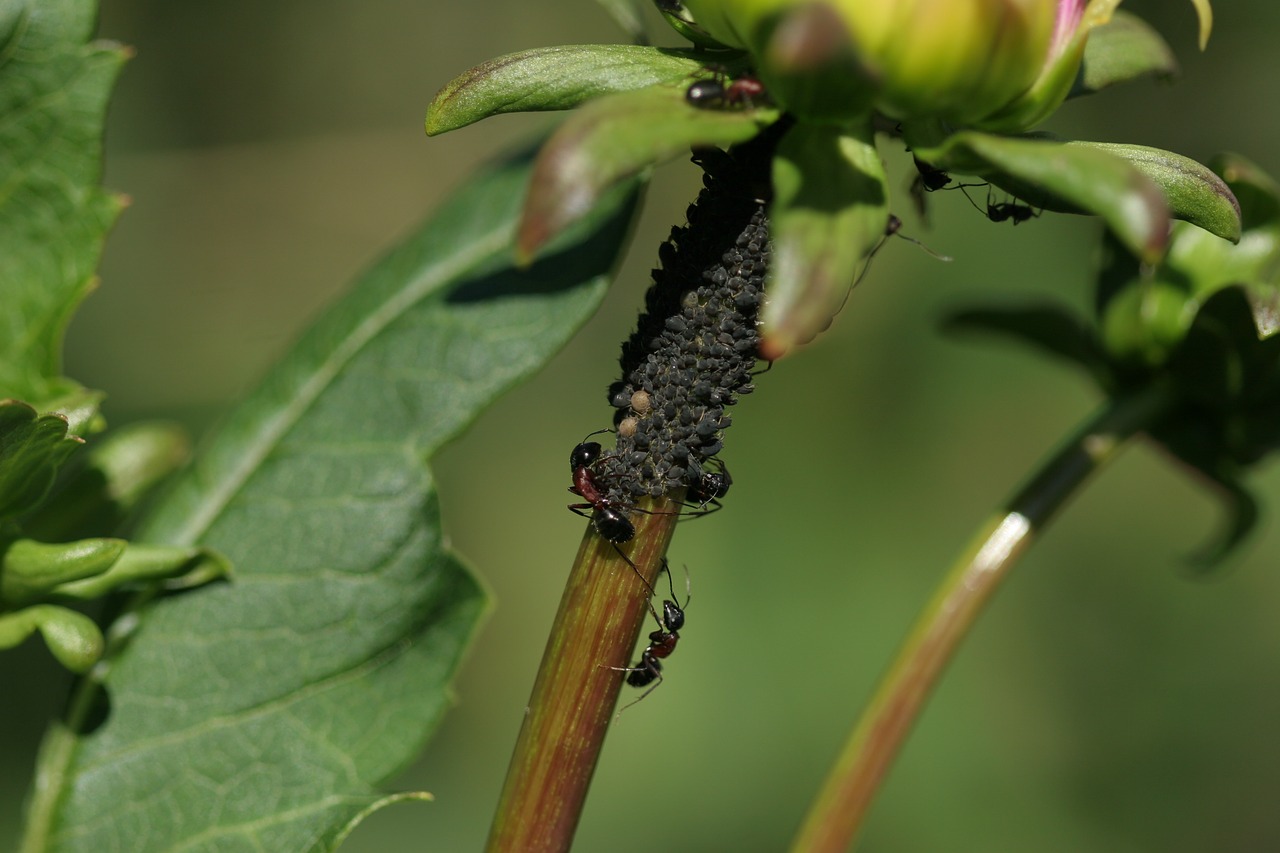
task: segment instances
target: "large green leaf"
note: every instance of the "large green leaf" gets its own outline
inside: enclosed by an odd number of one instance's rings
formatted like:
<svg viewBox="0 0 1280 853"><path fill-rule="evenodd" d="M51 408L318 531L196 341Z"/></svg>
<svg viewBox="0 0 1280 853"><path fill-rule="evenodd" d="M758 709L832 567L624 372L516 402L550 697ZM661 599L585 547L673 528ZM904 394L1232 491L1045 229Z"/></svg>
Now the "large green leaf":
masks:
<svg viewBox="0 0 1280 853"><path fill-rule="evenodd" d="M105 233L121 208L121 200L99 188L103 118L111 87L127 53L116 45L88 41L94 28L95 0L0 0L0 171L0 352L0 396L20 397L47 409L44 403L73 389L60 375L62 334L70 315L90 287Z"/></svg>
<svg viewBox="0 0 1280 853"><path fill-rule="evenodd" d="M235 580L155 602L143 611L103 680L110 711L94 730L80 714L53 731L44 745L25 852L37 851L332 850L361 812L380 801L375 787L413 758L449 704L447 685L485 604L481 585L446 547L427 459L503 390L539 368L598 304L627 232L633 192L611 195L527 271L512 268L510 246L530 165L528 155L501 165L457 194L428 223L369 272L309 333L230 420L140 533L142 542L216 547L235 564Z"/></svg>

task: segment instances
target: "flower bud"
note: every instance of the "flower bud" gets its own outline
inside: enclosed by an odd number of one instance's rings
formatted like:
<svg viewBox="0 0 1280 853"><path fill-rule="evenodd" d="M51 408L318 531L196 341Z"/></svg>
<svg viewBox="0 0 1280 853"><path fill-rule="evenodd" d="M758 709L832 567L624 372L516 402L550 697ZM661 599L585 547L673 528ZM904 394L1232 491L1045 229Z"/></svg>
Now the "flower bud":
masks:
<svg viewBox="0 0 1280 853"><path fill-rule="evenodd" d="M750 49L760 63L759 72L768 83L771 74L769 45L781 22L797 10L823 5L839 20L859 61L868 71L866 86L875 87L874 108L899 119L939 118L958 124L975 124L1005 107L1033 86L1041 76L1049 53L1060 5L1057 0L825 0L689 0L685 4L709 33L722 42ZM852 98L846 119L865 112L870 98ZM840 64L818 65L815 74L839 74Z"/></svg>

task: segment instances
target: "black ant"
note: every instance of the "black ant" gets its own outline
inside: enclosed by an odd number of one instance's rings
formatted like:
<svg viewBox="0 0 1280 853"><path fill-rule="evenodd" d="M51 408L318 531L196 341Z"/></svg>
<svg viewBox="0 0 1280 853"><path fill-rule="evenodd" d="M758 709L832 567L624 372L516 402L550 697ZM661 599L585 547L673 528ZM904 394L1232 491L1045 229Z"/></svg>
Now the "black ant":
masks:
<svg viewBox="0 0 1280 853"><path fill-rule="evenodd" d="M990 221L997 223L1011 220L1015 226L1020 223L1039 216L1040 212L1028 205L1019 203L1015 201L995 203L992 202L991 188L988 183L988 193L985 214ZM973 206L981 212L982 209L968 194L961 185L962 191Z"/></svg>
<svg viewBox="0 0 1280 853"><path fill-rule="evenodd" d="M952 177L947 173L918 158L913 155L913 161L918 173L912 182L908 191L918 216L923 221L927 221L927 212L925 200L925 193L938 191L946 187L953 181Z"/></svg>
<svg viewBox="0 0 1280 853"><path fill-rule="evenodd" d="M671 600L663 600L663 613L661 619L650 603L649 608L660 628L649 634L649 643L642 653L640 660L635 667L608 667L613 670L627 673L626 684L635 687L649 687L638 698L619 709L618 714L647 697L663 681L661 659L665 659L674 652L679 639L678 631L684 626L685 612L691 598L688 588L688 577L686 572L686 600L682 608ZM664 556L661 571L667 572L672 598L676 598L668 562Z"/></svg>
<svg viewBox="0 0 1280 853"><path fill-rule="evenodd" d="M753 76L747 75L726 82L723 72L718 72L718 76L711 79L699 80L692 83L686 92L686 100L693 106L704 109L711 109L723 107L738 107L753 108L757 103L769 101L767 92L762 82Z"/></svg>

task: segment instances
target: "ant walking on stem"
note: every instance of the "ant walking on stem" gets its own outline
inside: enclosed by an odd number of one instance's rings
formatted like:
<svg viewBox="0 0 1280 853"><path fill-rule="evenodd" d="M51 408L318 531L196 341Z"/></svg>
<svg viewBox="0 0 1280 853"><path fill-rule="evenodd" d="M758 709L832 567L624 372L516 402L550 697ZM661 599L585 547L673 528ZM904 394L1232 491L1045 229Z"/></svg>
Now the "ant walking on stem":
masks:
<svg viewBox="0 0 1280 853"><path fill-rule="evenodd" d="M668 599L663 601L663 613L661 619L650 603L649 610L659 624L659 629L649 633L649 643L643 651L639 662L633 667L608 667L613 670L626 673L626 684L635 687L649 687L637 698L618 710L618 715L645 698L657 688L663 680L661 660L666 658L674 652L679 639L678 631L684 626L685 612L691 598L688 575L686 570L686 600L683 607ZM667 574L672 597L676 598L668 562L664 556L661 571Z"/></svg>

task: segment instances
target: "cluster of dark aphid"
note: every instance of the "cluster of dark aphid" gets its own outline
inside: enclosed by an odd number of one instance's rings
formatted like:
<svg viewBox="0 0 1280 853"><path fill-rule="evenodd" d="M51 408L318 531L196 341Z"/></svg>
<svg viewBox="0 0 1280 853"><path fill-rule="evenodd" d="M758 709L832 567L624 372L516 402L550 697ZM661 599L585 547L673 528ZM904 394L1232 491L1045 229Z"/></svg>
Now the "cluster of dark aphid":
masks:
<svg viewBox="0 0 1280 853"><path fill-rule="evenodd" d="M588 437L571 450L572 492L586 501L569 508L591 517L595 530L616 548L636 535L630 517L639 498L676 494L702 511L709 504L717 506L733 481L717 455L723 445L722 431L732 423L726 409L751 390L759 349L758 316L770 251L767 211L772 153L784 128L781 122L755 139L726 151L712 149L696 152L692 160L704 169L704 187L687 212L687 225L675 227L660 249L661 267L652 271L653 281L635 331L621 347L621 379L610 386L607 397L616 410L614 420L615 446L610 452ZM649 608L657 624L636 666L621 668L629 685L646 689L640 700L662 682L662 661L675 650L685 614L673 598L663 601L661 616L650 602ZM655 591L636 569L651 598ZM731 99L720 98L722 105L733 106ZM671 575L664 558L662 570Z"/></svg>
<svg viewBox="0 0 1280 853"><path fill-rule="evenodd" d="M620 509L647 495L655 497L686 489L700 503L720 495L705 493L709 477L722 473L722 466L710 461L723 447L722 431L732 423L726 409L751 390L759 350L758 313L764 297L763 285L770 251L766 208L769 154L774 142L759 139L726 152L713 149L696 153L693 160L704 169L704 189L688 210L686 226L675 227L660 250L661 267L653 271L653 281L635 331L621 347L621 379L608 389L609 400L615 408L615 451L599 460L594 472L607 500Z"/></svg>

